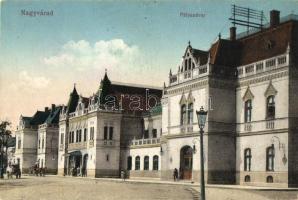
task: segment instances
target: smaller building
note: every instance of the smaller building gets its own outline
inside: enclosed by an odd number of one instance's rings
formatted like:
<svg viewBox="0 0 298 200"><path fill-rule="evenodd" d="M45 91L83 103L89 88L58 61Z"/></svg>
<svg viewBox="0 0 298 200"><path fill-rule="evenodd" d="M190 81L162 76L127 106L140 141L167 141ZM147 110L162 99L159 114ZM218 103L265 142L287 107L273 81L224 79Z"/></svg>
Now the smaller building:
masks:
<svg viewBox="0 0 298 200"><path fill-rule="evenodd" d="M56 107L53 103L51 110L47 106L44 111L38 111L31 117L26 117L21 115L20 119L19 124L15 133L16 139L15 154L13 159L14 163L18 163L20 167L22 173L28 173L32 166L39 163L39 167L48 168L49 172L55 173L57 170L57 152L58 144L57 146L58 134L59 132L57 122L59 120L60 106ZM56 160L56 163L53 161Z"/></svg>

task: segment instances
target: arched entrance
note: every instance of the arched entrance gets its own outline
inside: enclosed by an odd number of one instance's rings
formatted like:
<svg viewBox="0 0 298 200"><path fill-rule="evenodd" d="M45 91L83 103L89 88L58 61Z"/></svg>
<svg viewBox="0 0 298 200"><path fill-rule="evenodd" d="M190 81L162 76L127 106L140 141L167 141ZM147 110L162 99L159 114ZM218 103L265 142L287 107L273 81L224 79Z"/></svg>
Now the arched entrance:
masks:
<svg viewBox="0 0 298 200"><path fill-rule="evenodd" d="M85 154L83 158L82 172L82 176L87 176L87 168L88 154Z"/></svg>
<svg viewBox="0 0 298 200"><path fill-rule="evenodd" d="M191 147L189 146L184 146L180 151L180 167L179 169L180 179L191 179L192 175L193 156L193 152Z"/></svg>

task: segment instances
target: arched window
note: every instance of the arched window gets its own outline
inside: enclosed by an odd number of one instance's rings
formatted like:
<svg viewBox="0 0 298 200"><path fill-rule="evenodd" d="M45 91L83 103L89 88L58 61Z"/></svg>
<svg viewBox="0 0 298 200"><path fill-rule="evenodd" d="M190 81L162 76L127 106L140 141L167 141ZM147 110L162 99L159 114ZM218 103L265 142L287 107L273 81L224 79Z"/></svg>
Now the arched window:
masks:
<svg viewBox="0 0 298 200"><path fill-rule="evenodd" d="M252 149L248 148L244 150L244 171L251 171L251 156L252 158L251 154L251 150Z"/></svg>
<svg viewBox="0 0 298 200"><path fill-rule="evenodd" d="M275 117L275 96L271 95L272 96L267 97L267 111L266 115L267 119L274 119Z"/></svg>
<svg viewBox="0 0 298 200"><path fill-rule="evenodd" d="M245 114L244 119L245 117L245 122L251 122L252 110L252 100L248 99L250 100L245 101Z"/></svg>
<svg viewBox="0 0 298 200"><path fill-rule="evenodd" d="M266 181L268 183L273 183L273 177L271 176L267 176Z"/></svg>
<svg viewBox="0 0 298 200"><path fill-rule="evenodd" d="M250 176L248 175L246 175L244 179L245 182L250 182Z"/></svg>
<svg viewBox="0 0 298 200"><path fill-rule="evenodd" d="M153 170L158 170L159 166L159 158L156 154L154 157L153 155Z"/></svg>
<svg viewBox="0 0 298 200"><path fill-rule="evenodd" d="M191 59L189 57L188 62L188 70L192 69L191 68Z"/></svg>
<svg viewBox="0 0 298 200"><path fill-rule="evenodd" d="M266 149L266 171L274 171L274 160L275 154L274 149L274 145L271 146Z"/></svg>
<svg viewBox="0 0 298 200"><path fill-rule="evenodd" d="M193 122L193 103L189 103L191 104L188 104L188 121L187 119L188 124L192 124Z"/></svg>
<svg viewBox="0 0 298 200"><path fill-rule="evenodd" d="M186 122L186 106L184 103L181 107L181 125L185 124Z"/></svg>
<svg viewBox="0 0 298 200"><path fill-rule="evenodd" d="M127 158L127 170L131 170L132 168L132 158L133 157L129 156Z"/></svg>
<svg viewBox="0 0 298 200"><path fill-rule="evenodd" d="M135 161L135 170L140 170L140 157L138 156L136 156Z"/></svg>
<svg viewBox="0 0 298 200"><path fill-rule="evenodd" d="M184 63L184 71L187 71L187 60L185 60ZM183 71L183 70L182 69L182 71Z"/></svg>
<svg viewBox="0 0 298 200"><path fill-rule="evenodd" d="M144 170L149 170L149 156L145 156L144 159Z"/></svg>

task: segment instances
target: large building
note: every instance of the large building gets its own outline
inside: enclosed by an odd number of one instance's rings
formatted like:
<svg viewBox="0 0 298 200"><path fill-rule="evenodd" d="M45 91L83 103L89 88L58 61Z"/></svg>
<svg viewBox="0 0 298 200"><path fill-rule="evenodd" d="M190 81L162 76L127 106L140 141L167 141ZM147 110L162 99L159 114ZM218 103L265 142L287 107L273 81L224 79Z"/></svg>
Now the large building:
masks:
<svg viewBox="0 0 298 200"><path fill-rule="evenodd" d="M231 27L229 39L218 38L207 51L193 48L189 42L182 57L182 61L175 73L170 71L167 84L161 89L150 87L122 84L111 82L106 73L97 92L89 98L78 95L75 86L70 96L68 104L61 109L59 121L58 174L95 177L119 177L121 168L127 170L130 177L148 177L166 180L172 179L174 168L178 169L180 179L198 181L200 176L200 152L199 129L195 112L203 106L208 112L204 138L204 161L206 182L218 184L236 184L266 186L291 187L298 186L298 73L298 17L293 14L280 19L279 11L273 10L270 14L270 23L262 29L244 35L236 33L236 27ZM19 138L27 131L29 136L31 129L22 129L16 141L19 146ZM24 128L31 119L23 118ZM45 159L40 154L39 159ZM17 148L16 155L20 155ZM36 148L37 143L31 148Z"/></svg>

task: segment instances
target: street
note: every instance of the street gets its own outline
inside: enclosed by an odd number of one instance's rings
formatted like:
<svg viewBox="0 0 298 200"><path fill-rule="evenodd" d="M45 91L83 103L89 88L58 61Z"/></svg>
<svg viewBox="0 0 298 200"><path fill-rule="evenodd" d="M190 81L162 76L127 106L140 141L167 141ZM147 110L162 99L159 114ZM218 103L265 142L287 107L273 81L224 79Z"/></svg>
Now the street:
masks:
<svg viewBox="0 0 298 200"><path fill-rule="evenodd" d="M198 191L200 187L181 182L176 183L170 182L163 184L159 181L155 181L142 182L131 180L124 182L118 179L94 179L86 178L64 177L52 176L42 177L26 176L21 179L0 180L0 200L61 200L78 199L91 200L95 199L106 200L158 200L162 199L175 200L197 200L198 192L194 192L193 188ZM224 188L209 186L206 187L206 199L209 200L289 200L298 200L298 190L294 190L290 191L282 190L249 189L229 188Z"/></svg>
<svg viewBox="0 0 298 200"><path fill-rule="evenodd" d="M187 186L180 186L172 185L172 186L157 184L146 184L127 182L114 182L97 180L85 178L74 178L52 177L35 177L31 176L18 179L0 181L0 200L67 200L71 199L76 200L76 199L93 200L97 199L104 200L147 200L156 199L189 200L193 199L191 192L187 190Z"/></svg>

